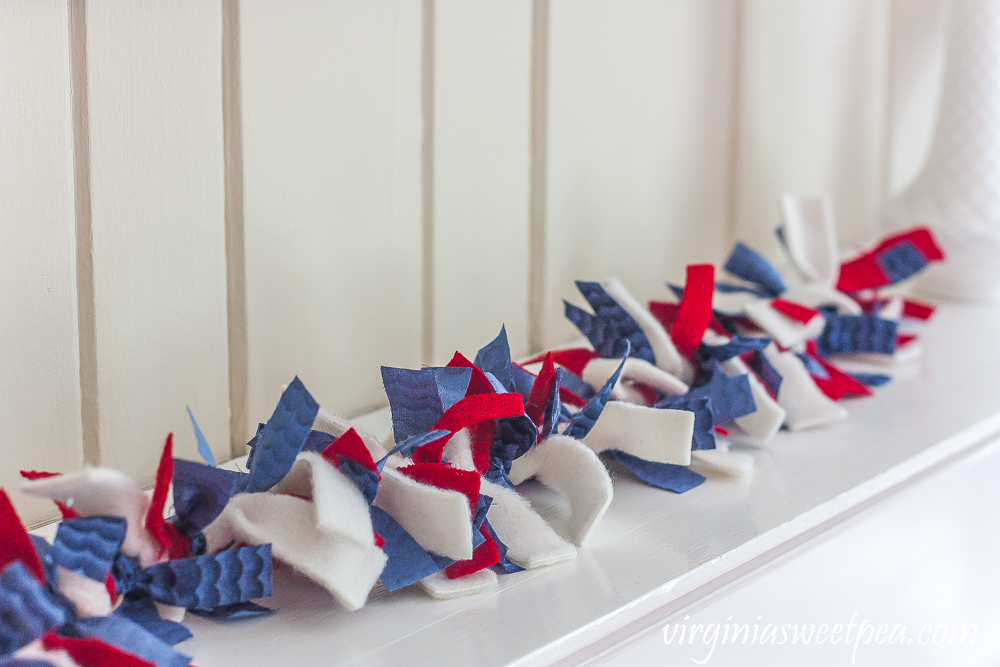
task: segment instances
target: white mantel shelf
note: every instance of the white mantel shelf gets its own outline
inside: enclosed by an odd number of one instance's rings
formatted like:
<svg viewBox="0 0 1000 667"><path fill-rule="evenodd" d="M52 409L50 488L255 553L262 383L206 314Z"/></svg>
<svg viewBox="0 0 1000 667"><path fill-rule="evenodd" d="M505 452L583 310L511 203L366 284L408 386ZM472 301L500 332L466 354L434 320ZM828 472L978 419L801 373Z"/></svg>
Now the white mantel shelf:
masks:
<svg viewBox="0 0 1000 667"><path fill-rule="evenodd" d="M281 610L265 619L223 623L187 616L194 638L178 646L200 667L322 665L466 665L484 667L576 664L652 626L834 526L886 496L980 446L1000 432L1000 347L993 341L1000 332L1000 308L944 305L921 333L925 355L874 397L845 401L851 417L838 425L797 433L781 432L767 447L733 446L754 456L753 477L743 482L712 474L704 484L680 496L645 486L614 468L615 498L592 538L573 562L499 577L500 587L490 592L451 601L432 600L414 586L391 594L377 587L364 609L351 613L338 606L328 594L285 566L275 572L275 596L265 603ZM546 492L535 487L530 495L557 524L561 509Z"/></svg>

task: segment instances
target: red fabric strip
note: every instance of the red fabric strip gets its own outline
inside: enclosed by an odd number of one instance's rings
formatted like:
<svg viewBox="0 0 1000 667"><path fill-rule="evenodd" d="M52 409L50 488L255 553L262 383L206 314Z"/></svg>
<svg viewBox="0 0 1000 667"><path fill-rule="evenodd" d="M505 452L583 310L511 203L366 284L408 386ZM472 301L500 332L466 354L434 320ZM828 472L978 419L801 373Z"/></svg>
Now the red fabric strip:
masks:
<svg viewBox="0 0 1000 667"><path fill-rule="evenodd" d="M898 334L896 338L896 347L897 349L910 343L916 340L917 336L913 334Z"/></svg>
<svg viewBox="0 0 1000 667"><path fill-rule="evenodd" d="M904 299L903 316L923 320L927 320L932 316L935 311L936 307L932 305L908 299Z"/></svg>
<svg viewBox="0 0 1000 667"><path fill-rule="evenodd" d="M650 301L648 304L648 308L651 314L657 319L668 333L673 329L677 316L679 308L679 304L666 302Z"/></svg>
<svg viewBox="0 0 1000 667"><path fill-rule="evenodd" d="M474 468L482 474L488 471L497 421L490 420L471 425L470 430L472 442L472 451Z"/></svg>
<svg viewBox="0 0 1000 667"><path fill-rule="evenodd" d="M726 429L721 427L721 426L716 425L714 428L715 432L720 435L725 436L723 437L729 436L729 431Z"/></svg>
<svg viewBox="0 0 1000 667"><path fill-rule="evenodd" d="M541 425L544 415L545 408L552 393L552 388L555 382L556 376L553 353L549 352L545 355L543 365L532 386L525 409L525 413L537 426Z"/></svg>
<svg viewBox="0 0 1000 667"><path fill-rule="evenodd" d="M873 253L878 253L904 241L908 241L918 248L929 262L942 261L946 256L928 227L917 227L912 229L887 237L874 249Z"/></svg>
<svg viewBox="0 0 1000 667"><path fill-rule="evenodd" d="M794 302L779 298L772 300L770 305L773 309L794 320L803 324L810 322L815 316L820 315L820 311Z"/></svg>
<svg viewBox="0 0 1000 667"><path fill-rule="evenodd" d="M19 560L43 585L45 581L44 569L30 538L24 526L4 489L0 488L0 572L11 563Z"/></svg>
<svg viewBox="0 0 1000 667"><path fill-rule="evenodd" d="M839 400L848 394L868 396L875 395L868 387L840 369L819 355L815 341L811 340L807 342L807 353L827 371L829 378L822 378L809 374L817 386L830 400Z"/></svg>
<svg viewBox="0 0 1000 667"><path fill-rule="evenodd" d="M581 375L585 367L592 359L600 357L600 354L593 350L586 348L569 348L540 354L524 363L531 364L544 361L548 355L552 355L553 361L563 367L577 375Z"/></svg>
<svg viewBox="0 0 1000 667"><path fill-rule="evenodd" d="M853 292L887 285L890 281L878 265L874 252L869 252L849 261L842 263L836 287L840 292Z"/></svg>
<svg viewBox="0 0 1000 667"><path fill-rule="evenodd" d="M650 406L656 403L659 399L659 392L654 388L641 382L633 382L630 386L641 394L646 405Z"/></svg>
<svg viewBox="0 0 1000 667"><path fill-rule="evenodd" d="M114 606L116 602L117 598L116 588L112 574L109 572L106 577L105 582L105 587L109 596L110 601L112 606Z"/></svg>
<svg viewBox="0 0 1000 667"><path fill-rule="evenodd" d="M488 420L521 416L525 414L522 395L516 393L505 393L501 394L477 394L469 395L458 401L442 415L433 428L447 430L454 433L465 427Z"/></svg>
<svg viewBox="0 0 1000 667"><path fill-rule="evenodd" d="M457 561L443 570L449 579L454 579L471 574L496 564L500 562L499 549L495 542L483 526L479 532L485 537L485 541L474 550L472 559L465 561Z"/></svg>
<svg viewBox="0 0 1000 667"><path fill-rule="evenodd" d="M564 403L579 408L586 406L586 401L566 387L560 386L560 400Z"/></svg>
<svg viewBox="0 0 1000 667"><path fill-rule="evenodd" d="M21 470L20 474L22 478L30 480L44 479L61 475L63 473L58 473L39 471L31 471Z"/></svg>
<svg viewBox="0 0 1000 667"><path fill-rule="evenodd" d="M448 434L435 440L420 446L415 450L412 458L414 462L425 463L441 463L443 458L443 450L452 434Z"/></svg>
<svg viewBox="0 0 1000 667"><path fill-rule="evenodd" d="M360 464L367 469L377 473L377 467L366 445L354 428L350 429L326 447L322 453L322 457L339 469L338 457L343 456Z"/></svg>
<svg viewBox="0 0 1000 667"><path fill-rule="evenodd" d="M710 264L687 265L687 275L682 298L671 333L671 338L679 351L689 358L693 356L699 346L712 318L712 299L714 291L714 266Z"/></svg>
<svg viewBox="0 0 1000 667"><path fill-rule="evenodd" d="M470 516L475 510L478 500L481 478L478 472L456 469L445 463L415 463L396 470L416 481L440 488L458 491L466 495L470 505Z"/></svg>
<svg viewBox="0 0 1000 667"><path fill-rule="evenodd" d="M185 558L191 556L190 539L178 531L173 525L164 519L164 509L173 474L172 440L173 434L169 433L167 437L156 474L156 479L151 501L144 522L147 529L153 537L161 546L161 554L165 551L170 559Z"/></svg>
<svg viewBox="0 0 1000 667"><path fill-rule="evenodd" d="M478 394L491 394L496 392L483 371L477 367L463 355L456 351L454 355L447 365L448 368L465 367L472 369L472 373L469 385L467 389L466 396Z"/></svg>
<svg viewBox="0 0 1000 667"><path fill-rule="evenodd" d="M385 544L385 539L380 535L376 532L373 531L373 536L375 541L375 545L380 549L384 548Z"/></svg>
<svg viewBox="0 0 1000 667"><path fill-rule="evenodd" d="M81 639L56 635L52 633L48 633L41 638L44 648L49 651L56 651L61 649L67 652L75 663L81 667L156 667L154 664L94 637L90 637Z"/></svg>

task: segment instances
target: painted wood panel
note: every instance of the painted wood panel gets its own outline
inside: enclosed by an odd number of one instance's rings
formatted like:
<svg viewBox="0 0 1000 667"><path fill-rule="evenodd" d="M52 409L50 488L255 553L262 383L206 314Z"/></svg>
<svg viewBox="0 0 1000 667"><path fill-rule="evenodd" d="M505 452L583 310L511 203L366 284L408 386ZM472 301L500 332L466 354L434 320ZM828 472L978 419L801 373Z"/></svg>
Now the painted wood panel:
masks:
<svg viewBox="0 0 1000 667"><path fill-rule="evenodd" d="M97 359L93 390L97 391L101 463L125 470L143 482L151 482L165 435L174 430L176 455L197 458L196 445L184 406L190 405L217 457L229 458L228 381L221 91L221 5L197 0L164 3L153 0L90 0L87 4L87 54L88 58L95 328Z"/></svg>
<svg viewBox="0 0 1000 667"><path fill-rule="evenodd" d="M731 136L732 73L735 6L732 2L707 3L689 0L662 2L591 0L551 0L549 49L547 214L542 343L550 345L570 339L575 331L563 315L562 297L581 302L572 280L596 280L617 274L640 300L667 297L664 281L683 279L686 263L719 260L728 245L729 163Z"/></svg>
<svg viewBox="0 0 1000 667"><path fill-rule="evenodd" d="M887 158L887 191L890 196L901 193L919 173L926 159L933 136L942 81L945 50L946 6L944 0L892 0L890 83L889 154Z"/></svg>
<svg viewBox="0 0 1000 667"><path fill-rule="evenodd" d="M877 234L879 209L884 194L889 41L889 3L884 0L818 0L810 3L793 0L747 0L743 5L741 44L735 217L739 236L772 257L780 256L781 251L773 232L780 220L779 198L782 194L831 195L842 244L857 243Z"/></svg>
<svg viewBox="0 0 1000 667"><path fill-rule="evenodd" d="M514 356L527 354L530 145L531 7L530 0L491 0L473 3L466 0L435 0L434 51L434 361L446 362L456 349L471 354L493 338L504 323Z"/></svg>
<svg viewBox="0 0 1000 667"><path fill-rule="evenodd" d="M0 3L0 139L0 309L0 420L4 424L0 484L10 493L24 521L34 523L57 515L51 502L27 498L18 491L19 469L70 470L83 464L78 364L75 242L68 22L66 2L26 0Z"/></svg>
<svg viewBox="0 0 1000 667"><path fill-rule="evenodd" d="M250 426L269 417L283 384L298 374L320 403L334 413L354 415L385 402L379 365L419 366L421 346L421 5L404 1L273 2L252 0L241 3L246 272Z"/></svg>

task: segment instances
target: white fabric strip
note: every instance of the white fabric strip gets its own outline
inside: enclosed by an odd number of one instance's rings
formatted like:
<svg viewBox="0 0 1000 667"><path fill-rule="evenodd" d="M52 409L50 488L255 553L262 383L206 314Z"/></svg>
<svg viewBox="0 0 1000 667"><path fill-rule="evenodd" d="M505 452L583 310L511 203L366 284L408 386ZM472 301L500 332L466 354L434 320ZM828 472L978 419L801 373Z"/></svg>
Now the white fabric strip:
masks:
<svg viewBox="0 0 1000 667"><path fill-rule="evenodd" d="M510 473L510 479L516 485L531 477L537 478L541 483L562 493L569 502L571 513L566 539L578 545L583 545L610 504L613 494L611 479L604 465L592 450L578 440L564 435L553 435L528 451L525 455L514 460ZM604 419L603 414L597 423ZM690 436L687 444L690 449Z"/></svg>
<svg viewBox="0 0 1000 667"><path fill-rule="evenodd" d="M782 381L778 394L778 402L787 412L785 424L793 431L819 426L845 419L848 415L847 410L830 399L816 386L801 360L790 352L779 352L773 343L763 350L767 358L781 376Z"/></svg>
<svg viewBox="0 0 1000 667"><path fill-rule="evenodd" d="M836 226L831 203L828 197L799 197L785 195L780 199L784 223L784 235L789 254L796 268L806 282L833 287L839 275L839 250Z"/></svg>
<svg viewBox="0 0 1000 667"><path fill-rule="evenodd" d="M812 317L805 325L772 308L770 300L762 299L745 304L745 315L784 348L795 348L810 339L815 338L821 334L826 325L826 320L819 313Z"/></svg>
<svg viewBox="0 0 1000 667"><path fill-rule="evenodd" d="M695 417L693 412L684 410L659 409L617 401L609 401L593 427L582 441L597 453L611 449L620 450L649 461L689 466Z"/></svg>
<svg viewBox="0 0 1000 667"><path fill-rule="evenodd" d="M421 587L432 597L438 599L452 599L482 592L496 586L498 582L497 575L491 570L487 568L457 579L450 579L442 572L435 573L420 581Z"/></svg>
<svg viewBox="0 0 1000 667"><path fill-rule="evenodd" d="M622 381L629 380L642 383L660 391L669 396L674 396L686 393L689 389L688 385L673 375L642 359L631 357L626 360L618 381L613 391L612 398L620 400L626 396ZM582 378L597 391L616 372L622 360L610 358L594 358L584 368Z"/></svg>

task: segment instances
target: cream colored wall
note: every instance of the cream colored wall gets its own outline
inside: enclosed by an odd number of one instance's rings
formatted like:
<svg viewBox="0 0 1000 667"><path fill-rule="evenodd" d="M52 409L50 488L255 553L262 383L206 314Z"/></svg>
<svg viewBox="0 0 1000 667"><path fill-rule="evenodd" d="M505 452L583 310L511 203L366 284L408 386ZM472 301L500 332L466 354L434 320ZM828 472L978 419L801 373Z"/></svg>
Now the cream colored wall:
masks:
<svg viewBox="0 0 1000 667"><path fill-rule="evenodd" d="M378 366L443 362L456 348L471 355L505 323L515 355L574 335L562 316L561 298L577 299L572 280L618 274L642 299L667 296L663 281L681 279L688 261L720 261L737 235L773 254L778 194L830 192L849 242L877 233L880 203L918 170L932 125L943 0L437 0L307 1L4 0L0 5L0 301L5 308L0 351L2 416L0 485L15 490L18 467L69 470L86 463L115 465L148 483L165 433L175 431L179 455L195 456L184 406L191 405L218 457L227 457L268 416L282 384L298 373L326 408L350 416L383 401ZM52 509L14 494L29 523L52 517ZM242 91L224 107L223 90Z"/></svg>

